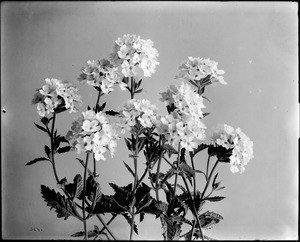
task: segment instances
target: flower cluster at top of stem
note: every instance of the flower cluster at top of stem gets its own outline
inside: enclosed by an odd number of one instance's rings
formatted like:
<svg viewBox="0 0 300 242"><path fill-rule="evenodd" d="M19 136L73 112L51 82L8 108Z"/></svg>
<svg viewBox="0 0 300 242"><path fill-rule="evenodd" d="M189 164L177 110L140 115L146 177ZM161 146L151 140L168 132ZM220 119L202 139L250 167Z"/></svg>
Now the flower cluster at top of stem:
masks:
<svg viewBox="0 0 300 242"><path fill-rule="evenodd" d="M230 170L234 173L238 172L243 173L245 169L244 166L248 163L250 159L254 158L253 153L253 142L242 132L240 128L235 129L228 125L224 124L224 128L217 131L213 134L212 139L216 146L222 146L228 150L232 150L232 153L230 157Z"/></svg>
<svg viewBox="0 0 300 242"><path fill-rule="evenodd" d="M157 122L158 115L157 114L157 110L158 110L156 106L150 103L150 101L145 99L140 100L138 99L130 99L127 104L123 105L120 110L120 125L122 128L122 133L126 132L126 130L130 131L134 125L135 126L138 122L145 128L150 128L154 127Z"/></svg>
<svg viewBox="0 0 300 242"><path fill-rule="evenodd" d="M161 93L162 96L161 101L166 102L164 103L170 107L173 106L174 108L170 114L161 117L160 122L158 126L159 133L164 134L166 136L168 143L174 147L177 147L180 141L181 146L189 151L191 151L198 146L197 141L205 139L205 131L206 127L202 121L203 115L202 108L205 108L202 97L192 89L190 85L183 83L178 87L172 86L165 92Z"/></svg>
<svg viewBox="0 0 300 242"><path fill-rule="evenodd" d="M150 39L146 40L140 38L140 36L133 35L127 34L120 38L120 37L116 40L114 45L113 52L110 57L115 66L117 66L122 74L126 77L134 76L143 77L150 77L155 71L156 66L159 65L157 58L159 55L157 50L153 47L153 43Z"/></svg>
<svg viewBox="0 0 300 242"><path fill-rule="evenodd" d="M57 79L53 79L45 78L46 85L41 88L36 90L36 92L32 101L33 104L37 104L37 110L38 114L42 117L58 111L57 108L59 107L62 109L59 111L69 110L70 113L75 112L78 110L75 105L82 102L81 97L75 93L79 90L72 85L72 84L67 81L62 81Z"/></svg>
<svg viewBox="0 0 300 242"><path fill-rule="evenodd" d="M114 155L117 144L117 140L119 139L117 127L111 124L107 116L102 112L95 113L93 110L89 110L81 114L83 115L73 122L71 129L67 134L66 137L70 142L71 146L76 149L77 153L79 154L82 152L93 152L96 160L105 160L104 154L107 150L110 151L112 157Z"/></svg>
<svg viewBox="0 0 300 242"><path fill-rule="evenodd" d="M197 58L192 57L188 57L188 60L179 67L179 72L178 76L175 77L177 78L181 78L185 79L189 81L196 86L200 86L207 85L208 83L202 83L203 80L208 76L210 77L208 81L209 81L209 84L214 83L214 82L218 82L222 84L227 84L224 80L223 76L220 76L226 73L222 70L219 70L217 67L218 63L214 61L209 59L205 59L197 57Z"/></svg>
<svg viewBox="0 0 300 242"><path fill-rule="evenodd" d="M113 87L115 84L119 84L121 89L125 91L124 87L125 83L121 82L122 78L122 74L118 71L118 68L113 66L113 65L109 60L105 59L101 59L96 61L97 60L88 61L86 67L82 69L82 73L78 79L80 83L86 83L92 86L96 87L100 87L103 93L107 94L113 91Z"/></svg>

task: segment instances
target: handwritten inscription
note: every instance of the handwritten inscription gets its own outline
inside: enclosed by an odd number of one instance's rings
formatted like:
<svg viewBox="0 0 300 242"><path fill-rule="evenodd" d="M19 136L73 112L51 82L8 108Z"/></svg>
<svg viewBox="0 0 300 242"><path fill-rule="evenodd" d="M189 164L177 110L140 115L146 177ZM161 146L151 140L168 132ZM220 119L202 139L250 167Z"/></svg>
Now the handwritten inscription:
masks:
<svg viewBox="0 0 300 242"><path fill-rule="evenodd" d="M41 228L35 227L31 227L30 230L32 232L41 232L44 230Z"/></svg>

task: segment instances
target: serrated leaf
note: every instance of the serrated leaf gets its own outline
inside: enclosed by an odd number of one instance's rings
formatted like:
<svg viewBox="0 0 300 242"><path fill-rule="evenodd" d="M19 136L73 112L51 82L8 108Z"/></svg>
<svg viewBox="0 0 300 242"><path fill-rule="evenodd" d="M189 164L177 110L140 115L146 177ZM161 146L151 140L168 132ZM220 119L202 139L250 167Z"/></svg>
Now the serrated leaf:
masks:
<svg viewBox="0 0 300 242"><path fill-rule="evenodd" d="M44 132L48 133L47 129L35 123L34 123L36 127Z"/></svg>
<svg viewBox="0 0 300 242"><path fill-rule="evenodd" d="M77 218L76 213L77 213L73 206L71 201L70 200L59 193L56 193L54 189L51 190L51 189L43 185L41 185L41 190L42 196L47 204L50 208L50 211L53 207L54 208L56 213L57 213L57 217L62 218L62 217L66 220L69 216L73 216Z"/></svg>
<svg viewBox="0 0 300 242"><path fill-rule="evenodd" d="M206 229L211 227L216 224L219 223L220 220L224 218L222 216L218 214L213 212L207 211L199 216L200 224L201 222L201 227ZM198 228L198 225L195 226Z"/></svg>
<svg viewBox="0 0 300 242"><path fill-rule="evenodd" d="M132 223L132 219L133 218L129 217L130 216L126 213L121 214L123 215L123 216L129 224L131 227ZM134 221L133 228L134 231L137 235L138 233L138 229L136 224Z"/></svg>
<svg viewBox="0 0 300 242"><path fill-rule="evenodd" d="M215 202L223 200L225 197L220 196L217 196L213 197L208 197L204 199L210 201L212 202Z"/></svg>
<svg viewBox="0 0 300 242"><path fill-rule="evenodd" d="M124 164L127 169L132 175L134 177L135 177L134 173L130 167L129 165L128 165L123 161Z"/></svg>
<svg viewBox="0 0 300 242"><path fill-rule="evenodd" d="M144 219L145 213L141 212L140 215L140 220L138 221L142 222Z"/></svg>
<svg viewBox="0 0 300 242"><path fill-rule="evenodd" d="M50 159L50 152L51 152L49 147L46 145L44 147L45 152L49 159Z"/></svg>
<svg viewBox="0 0 300 242"><path fill-rule="evenodd" d="M50 160L44 157L40 157L38 158L34 158L36 159L29 161L31 162L26 163L26 165L31 165L40 161L44 161L45 160L49 161Z"/></svg>
<svg viewBox="0 0 300 242"><path fill-rule="evenodd" d="M71 150L71 146L64 146L66 147L62 147L58 149L57 150L56 152L60 154L63 153L67 152Z"/></svg>

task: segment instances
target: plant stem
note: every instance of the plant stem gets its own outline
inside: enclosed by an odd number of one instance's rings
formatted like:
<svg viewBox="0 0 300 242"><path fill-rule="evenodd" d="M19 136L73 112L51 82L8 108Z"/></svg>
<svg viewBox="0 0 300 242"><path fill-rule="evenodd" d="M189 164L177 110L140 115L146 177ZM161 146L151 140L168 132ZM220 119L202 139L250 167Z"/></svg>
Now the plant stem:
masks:
<svg viewBox="0 0 300 242"><path fill-rule="evenodd" d="M98 111L98 107L100 99L102 93L101 88L98 92L97 100L95 106L95 113L99 112ZM97 174L96 171L96 161L93 153L94 172L94 176L95 178Z"/></svg>
<svg viewBox="0 0 300 242"><path fill-rule="evenodd" d="M56 169L54 155L54 143L53 145L54 139L54 131L55 123L56 113L54 112L52 121L51 134L50 132L51 146L51 157L52 163L51 161L53 169L56 181L57 181L58 184L59 182L59 180Z"/></svg>
<svg viewBox="0 0 300 242"><path fill-rule="evenodd" d="M177 159L176 168L178 168L180 161L180 150L181 148L180 143L179 141L178 148L178 155ZM175 197L176 193L177 183L178 178L178 174L176 171L175 178L174 188L174 192L173 196Z"/></svg>
<svg viewBox="0 0 300 242"><path fill-rule="evenodd" d="M193 185L194 193L194 198L196 195L196 172L195 172L193 178L193 184L194 186ZM190 156L191 160L192 167L194 171L195 171L194 161L192 156Z"/></svg>
<svg viewBox="0 0 300 242"><path fill-rule="evenodd" d="M160 153L160 154L157 167L156 178L156 198L158 202L159 200L159 189L158 184L159 174L161 163L161 162L163 155L163 148ZM161 140L159 140L159 143L161 147Z"/></svg>
<svg viewBox="0 0 300 242"><path fill-rule="evenodd" d="M218 160L217 160L212 169L209 176L204 189L202 194L201 195L200 202L203 200L205 193L210 182L210 180L215 169L218 163Z"/></svg>
<svg viewBox="0 0 300 242"><path fill-rule="evenodd" d="M206 181L208 178L208 174L209 166L210 158L210 154L208 157L206 169Z"/></svg>
<svg viewBox="0 0 300 242"><path fill-rule="evenodd" d="M87 240L87 229L86 222L85 209L85 205L86 199L85 201L86 187L86 182L87 170L89 157L89 153L86 154L86 159L84 172L83 185L83 197L82 204L83 218L84 222L83 220L84 226L84 240Z"/></svg>
<svg viewBox="0 0 300 242"><path fill-rule="evenodd" d="M201 225L198 214L196 209L195 204L190 191L186 180L183 174L182 176L181 176L184 182L189 195L190 201L192 205L194 217L196 218L198 225L200 233L201 239L204 240L203 234L201 229Z"/></svg>

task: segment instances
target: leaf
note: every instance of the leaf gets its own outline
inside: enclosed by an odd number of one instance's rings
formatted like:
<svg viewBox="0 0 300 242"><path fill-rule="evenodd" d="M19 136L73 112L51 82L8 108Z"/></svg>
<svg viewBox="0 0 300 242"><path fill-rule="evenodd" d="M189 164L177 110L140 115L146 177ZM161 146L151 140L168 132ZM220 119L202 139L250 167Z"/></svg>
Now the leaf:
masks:
<svg viewBox="0 0 300 242"><path fill-rule="evenodd" d="M50 159L50 152L51 152L49 147L46 145L44 147L45 152L49 159Z"/></svg>
<svg viewBox="0 0 300 242"><path fill-rule="evenodd" d="M63 153L67 152L71 150L71 146L67 146L59 148L56 152L60 154Z"/></svg>
<svg viewBox="0 0 300 242"><path fill-rule="evenodd" d="M36 127L44 132L48 133L49 134L46 128L43 127L35 123L34 123Z"/></svg>
<svg viewBox="0 0 300 242"><path fill-rule="evenodd" d="M143 88L142 88L138 90L135 90L135 94L142 92Z"/></svg>
<svg viewBox="0 0 300 242"><path fill-rule="evenodd" d="M131 166L127 165L123 160L123 162L125 166L132 175L134 177L135 177L134 173L130 167Z"/></svg>
<svg viewBox="0 0 300 242"><path fill-rule="evenodd" d="M42 117L44 118L41 118L41 122L46 126L47 126L50 120L46 117Z"/></svg>
<svg viewBox="0 0 300 242"><path fill-rule="evenodd" d="M124 138L126 145L129 151L130 150L132 149L132 145L129 138Z"/></svg>
<svg viewBox="0 0 300 242"><path fill-rule="evenodd" d="M207 229L218 223L219 223L220 220L224 218L222 216L218 214L213 212L207 211L199 216L200 224L201 222L201 227ZM196 224L197 229L198 228L198 224Z"/></svg>
<svg viewBox="0 0 300 242"><path fill-rule="evenodd" d="M181 227L182 223L180 222L175 221L171 218L164 216L162 220L163 230L163 235L165 240L178 240L181 232Z"/></svg>
<svg viewBox="0 0 300 242"><path fill-rule="evenodd" d="M106 114L111 116L115 116L121 114L118 112L116 112L112 110L107 111L105 112Z"/></svg>
<svg viewBox="0 0 300 242"><path fill-rule="evenodd" d="M129 224L131 227L132 225L132 218L128 216L130 215L126 214L128 213L124 213L122 214L123 216ZM137 225L136 225L134 221L133 228L134 231L137 235L138 233Z"/></svg>
<svg viewBox="0 0 300 242"><path fill-rule="evenodd" d="M142 212L140 214L140 221L141 223L144 219L145 214L146 213Z"/></svg>
<svg viewBox="0 0 300 242"><path fill-rule="evenodd" d="M203 118L209 115L211 113L206 112L204 113L203 114Z"/></svg>
<svg viewBox="0 0 300 242"><path fill-rule="evenodd" d="M171 145L167 144L164 144L164 148L167 152L169 157L170 158L172 154L177 154L178 153L176 149L174 149Z"/></svg>
<svg viewBox="0 0 300 242"><path fill-rule="evenodd" d="M29 161L31 162L26 163L26 165L31 165L40 161L44 161L45 160L49 161L50 160L44 157L40 157L38 158L34 158L36 159Z"/></svg>
<svg viewBox="0 0 300 242"><path fill-rule="evenodd" d="M212 184L212 188L215 189L218 187L219 183L216 183L216 179L218 175L218 174L217 172L213 180Z"/></svg>
<svg viewBox="0 0 300 242"><path fill-rule="evenodd" d="M79 231L81 232L77 232L71 235L71 237L80 237L84 236L84 231Z"/></svg>
<svg viewBox="0 0 300 242"><path fill-rule="evenodd" d="M182 172L184 174L189 178L194 177L195 175L195 173L194 169L187 164L185 163L180 163L178 167Z"/></svg>
<svg viewBox="0 0 300 242"><path fill-rule="evenodd" d="M106 105L106 102L104 102L100 107L97 103L98 107L96 110L99 112L99 111L103 111Z"/></svg>
<svg viewBox="0 0 300 242"><path fill-rule="evenodd" d="M198 146L196 149L195 148L193 152L190 152L190 155L193 157L199 152L211 146L208 145L203 143L199 145Z"/></svg>
<svg viewBox="0 0 300 242"><path fill-rule="evenodd" d="M56 213L57 213L57 217L61 218L63 217L65 221L69 216L73 216L77 218L78 218L76 214L77 213L73 206L71 201L70 200L59 193L56 193L54 189L51 190L51 189L43 185L41 185L41 190L42 196L47 204L50 208L50 211L53 207L54 208Z"/></svg>
<svg viewBox="0 0 300 242"><path fill-rule="evenodd" d="M212 202L215 202L223 200L225 197L220 196L217 196L213 197L208 197L204 199L210 201Z"/></svg>

